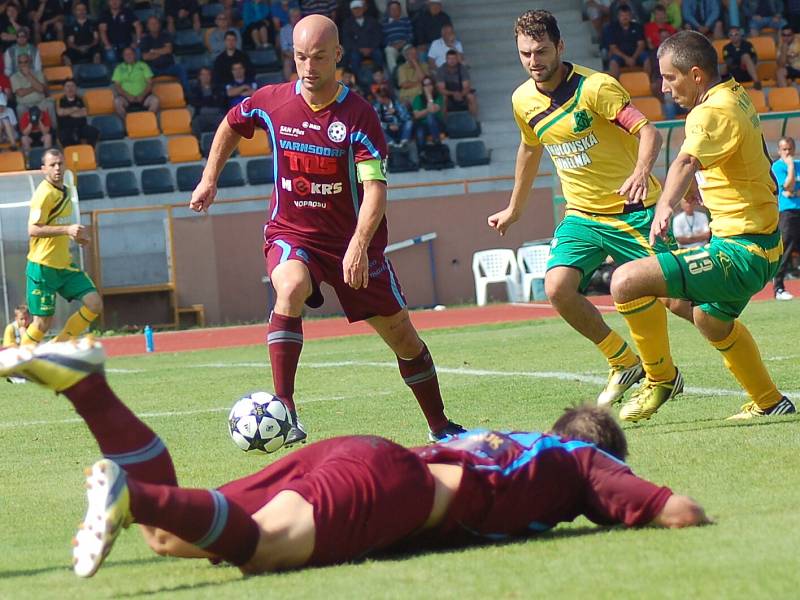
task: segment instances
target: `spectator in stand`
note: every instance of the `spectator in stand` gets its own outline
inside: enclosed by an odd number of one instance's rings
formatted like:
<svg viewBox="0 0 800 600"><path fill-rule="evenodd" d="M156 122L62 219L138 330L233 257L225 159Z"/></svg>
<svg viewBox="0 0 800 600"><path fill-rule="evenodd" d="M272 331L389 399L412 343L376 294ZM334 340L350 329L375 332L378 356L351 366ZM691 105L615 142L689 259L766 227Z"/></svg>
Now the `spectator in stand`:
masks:
<svg viewBox="0 0 800 600"><path fill-rule="evenodd" d="M642 24L649 20L650 12L644 8L642 0L614 0L610 6L610 14L609 23L616 23L618 20L618 12L621 7L626 6L631 10L632 19L640 24Z"/></svg>
<svg viewBox="0 0 800 600"><path fill-rule="evenodd" d="M644 35L646 39L648 49L652 57L655 56L655 52L663 40L677 32L676 28L669 23L668 15L665 7L661 4L657 4L653 9L652 20L644 25ZM654 62L653 72L658 72L657 67ZM658 77L660 80L660 72Z"/></svg>
<svg viewBox="0 0 800 600"><path fill-rule="evenodd" d="M237 49L236 45L238 38L232 30L224 35L225 49L216 58L213 65L213 81L215 86L221 90L225 90L225 86L232 81L232 67L234 63L241 62L245 67L247 80L254 79L254 72L251 61L246 53L241 50Z"/></svg>
<svg viewBox="0 0 800 600"><path fill-rule="evenodd" d="M791 300L794 296L784 289L784 280L788 270L791 266L793 254L800 248L800 185L797 174L800 173L800 162L794 157L796 148L794 139L790 137L782 137L778 143L779 158L772 164L772 172L778 185L779 223L783 245L783 255L778 269L773 279L773 287L775 298L779 300Z"/></svg>
<svg viewBox="0 0 800 600"><path fill-rule="evenodd" d="M290 10L294 8L299 9L300 8L298 0L280 0L278 1L273 1L271 5L271 17L274 31L279 32L286 25L290 23Z"/></svg>
<svg viewBox="0 0 800 600"><path fill-rule="evenodd" d="M710 239L711 234L707 215L701 210L697 210L700 205L699 198L696 191L692 190L681 201L682 212L674 217L672 225L673 233L679 248L688 248L701 246L707 243Z"/></svg>
<svg viewBox="0 0 800 600"><path fill-rule="evenodd" d="M428 62L432 70L438 69L445 63L447 52L454 49L458 54L459 60L462 64L466 64L462 43L456 38L456 34L452 25L444 25L441 32L441 37L433 41L430 46L428 52Z"/></svg>
<svg viewBox="0 0 800 600"><path fill-rule="evenodd" d="M676 30L680 30L683 26L683 20L681 6L681 0L662 0L661 4L664 5L667 15L668 21Z"/></svg>
<svg viewBox="0 0 800 600"><path fill-rule="evenodd" d="M776 78L778 87L787 87L789 79L795 79L800 78L800 39L788 25L781 29L781 34L777 54L777 69Z"/></svg>
<svg viewBox="0 0 800 600"><path fill-rule="evenodd" d="M33 107L38 107L42 112L54 113L52 101L47 98L47 90L45 80L41 71L34 70L31 57L23 54L17 57L17 72L11 76L12 91L16 99L17 112L21 122L23 114Z"/></svg>
<svg viewBox="0 0 800 600"><path fill-rule="evenodd" d="M142 26L131 9L123 7L122 0L108 0L108 7L101 16L98 27L106 62L114 64L120 61L126 48L132 48L136 51L142 35Z"/></svg>
<svg viewBox="0 0 800 600"><path fill-rule="evenodd" d="M438 90L446 98L446 111L462 111L467 110L476 118L478 111L477 99L475 95L475 90L471 88L470 73L468 67L459 62L458 52L454 50L448 50L445 64L437 70L436 77Z"/></svg>
<svg viewBox="0 0 800 600"><path fill-rule="evenodd" d="M419 51L422 56L426 57L429 46L435 40L441 36L442 27L451 23L451 19L443 10L441 0L427 0L427 10L420 13L414 24L414 32L415 42Z"/></svg>
<svg viewBox="0 0 800 600"><path fill-rule="evenodd" d="M153 85L152 81L153 73L145 61L137 60L135 51L132 47L124 48L122 55L124 61L115 67L112 77L112 83L115 94L114 103L116 112L124 122L128 109L133 107L142 108L154 113L158 112L160 104L158 97L152 94Z"/></svg>
<svg viewBox="0 0 800 600"><path fill-rule="evenodd" d="M225 35L230 31L234 33L237 39L236 48L242 51L242 39L240 33L237 28L232 28L229 18L225 12L221 12L215 18L215 26L211 31L208 37L208 45L211 55L215 58L225 50Z"/></svg>
<svg viewBox="0 0 800 600"><path fill-rule="evenodd" d="M66 28L66 42L65 63L70 64L98 63L102 61L99 31L97 25L88 17L87 6L81 3L74 5L73 11L74 19Z"/></svg>
<svg viewBox="0 0 800 600"><path fill-rule="evenodd" d="M382 129L390 147L405 147L411 139L414 123L406 107L395 98L388 83L383 83L376 91L373 106L378 114Z"/></svg>
<svg viewBox="0 0 800 600"><path fill-rule="evenodd" d="M167 30L174 35L176 30L182 30L193 29L199 33L201 29L201 25L200 8L197 0L165 0L164 5L164 11L166 15Z"/></svg>
<svg viewBox="0 0 800 600"><path fill-rule="evenodd" d="M59 40L64 41L64 31L65 15L67 11L64 0L39 0L37 5L36 0L31 0L28 4L29 9L33 9L29 13L36 43L44 41Z"/></svg>
<svg viewBox="0 0 800 600"><path fill-rule="evenodd" d="M193 107L196 115L206 113L217 114L221 114L222 110L227 106L227 102L217 87L213 85L212 72L208 67L204 67L199 70L196 81L191 85L187 100L189 104Z"/></svg>
<svg viewBox="0 0 800 600"><path fill-rule="evenodd" d="M19 124L21 136L21 143L23 151L28 153L33 146L42 147L46 149L52 147L52 122L49 114L47 110L42 110L37 106L33 106L26 112L22 116Z"/></svg>
<svg viewBox="0 0 800 600"><path fill-rule="evenodd" d="M239 8L239 4L238 0L221 0L223 7L223 11L227 16L231 24L235 24L241 22L241 17Z"/></svg>
<svg viewBox="0 0 800 600"><path fill-rule="evenodd" d="M387 6L387 13L382 25L383 37L383 42L385 46L386 62L390 73L394 73L397 65L398 59L403 48L413 41L413 30L410 20L406 17L402 15L402 8L399 0L391 0Z"/></svg>
<svg viewBox="0 0 800 600"><path fill-rule="evenodd" d="M351 0L350 5L351 16L344 23L343 27L342 44L345 50L345 58L349 67L355 72L359 74L362 62L366 58L371 59L375 67L382 68L384 63L382 47L382 33L381 28L377 20L364 14L365 5L363 0Z"/></svg>
<svg viewBox="0 0 800 600"><path fill-rule="evenodd" d="M617 12L617 21L610 24L606 31L606 41L609 53L609 73L614 77L619 79L622 67L641 67L649 75L651 70L651 66L645 42L643 26L632 20L632 12L629 6L620 6Z"/></svg>
<svg viewBox="0 0 800 600"><path fill-rule="evenodd" d="M151 15L146 21L147 33L141 38L140 47L142 58L150 68L154 76L168 75L178 78L185 92L188 92L189 84L187 73L183 65L176 63L173 52L173 35L166 31L162 31L161 23L158 17Z"/></svg>
<svg viewBox="0 0 800 600"><path fill-rule="evenodd" d="M231 82L226 84L225 91L228 103L228 108L238 105L253 94L259 88L254 80L247 77L245 66L242 62L234 62L231 68Z"/></svg>
<svg viewBox="0 0 800 600"><path fill-rule="evenodd" d="M723 26L721 15L721 4L720 0L682 0L681 7L684 24L685 28L694 30L714 39L721 39L724 37Z"/></svg>
<svg viewBox="0 0 800 600"><path fill-rule="evenodd" d="M36 47L29 42L30 31L25 27L20 27L17 32L16 37L16 43L8 48L4 54L5 75L11 78L17 69L18 61L19 56L30 56L32 59L32 69L37 72L41 72L42 68L40 55Z"/></svg>
<svg viewBox="0 0 800 600"><path fill-rule="evenodd" d="M301 12L299 8L290 8L289 13L289 19L291 20L280 29L280 45L283 64L283 76L287 82L296 69L293 50L293 32L296 25L302 17Z"/></svg>
<svg viewBox="0 0 800 600"><path fill-rule="evenodd" d="M334 19L340 31L343 26L344 22L351 15L349 5L352 0L338 0L336 11L336 19ZM381 21L381 14L376 4L376 0L363 0L364 4L364 16L370 16L380 23ZM382 4L386 5L386 0L382 0Z"/></svg>
<svg viewBox="0 0 800 600"><path fill-rule="evenodd" d="M320 14L336 21L337 11L337 0L300 0L300 6L303 17L313 14Z"/></svg>
<svg viewBox="0 0 800 600"><path fill-rule="evenodd" d="M425 12L427 5L427 0L406 0L405 7L406 5L406 12L413 25L421 13Z"/></svg>
<svg viewBox="0 0 800 600"><path fill-rule="evenodd" d="M399 91L398 96L402 102L409 104L423 91L422 86L423 79L430 74L430 69L427 63L419 61L416 47L411 44L409 44L403 48L403 55L406 61L398 67L397 76Z"/></svg>
<svg viewBox="0 0 800 600"><path fill-rule="evenodd" d="M272 32L272 25L270 17L270 9L269 0L243 0L243 18L245 30L245 37L252 43L252 47L257 49L270 46L274 36Z"/></svg>
<svg viewBox="0 0 800 600"><path fill-rule="evenodd" d="M5 10L0 20L0 47L4 52L17 41L17 31L24 27L28 27L28 21L22 13L19 5L10 0L5 6Z"/></svg>
<svg viewBox="0 0 800 600"><path fill-rule="evenodd" d="M14 110L9 106L8 95L4 90L0 89L0 135L4 134L10 146L10 151L16 151L17 147L16 145L17 139L16 133L17 119Z"/></svg>
<svg viewBox="0 0 800 600"><path fill-rule="evenodd" d="M786 25L787 21L783 16L784 4L782 0L744 0L742 3L742 11L747 20L750 31L750 36L753 37L760 35L762 29L768 28L779 31Z"/></svg>
<svg viewBox="0 0 800 600"><path fill-rule="evenodd" d="M753 87L759 91L762 87L756 68L757 56L755 50L750 42L743 39L741 28L734 26L730 26L728 34L730 42L723 47L723 57L724 63L720 68L721 75L729 74L739 82L754 82Z"/></svg>
<svg viewBox="0 0 800 600"><path fill-rule="evenodd" d="M444 117L445 113L445 99L437 89L435 83L431 77L425 77L422 81L422 92L415 97L412 103L412 108L418 147L422 148L426 143L437 143L444 137L445 125Z"/></svg>
<svg viewBox="0 0 800 600"><path fill-rule="evenodd" d="M62 146L81 144L88 144L95 146L99 137L99 130L87 123L88 112L82 99L77 93L77 86L74 80L70 79L64 82L64 94L59 100L56 107L59 140Z"/></svg>
<svg viewBox="0 0 800 600"><path fill-rule="evenodd" d="M587 17L591 23L594 30L593 40L600 41L603 29L609 22L611 0L586 0L584 9Z"/></svg>

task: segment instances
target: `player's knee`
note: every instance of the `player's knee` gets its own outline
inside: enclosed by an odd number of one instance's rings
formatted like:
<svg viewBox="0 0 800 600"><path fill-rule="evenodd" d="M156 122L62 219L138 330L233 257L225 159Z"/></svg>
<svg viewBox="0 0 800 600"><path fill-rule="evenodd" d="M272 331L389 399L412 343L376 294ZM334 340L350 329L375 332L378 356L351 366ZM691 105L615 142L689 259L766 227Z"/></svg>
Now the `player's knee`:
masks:
<svg viewBox="0 0 800 600"><path fill-rule="evenodd" d="M43 316L34 316L33 323L42 333L46 333L50 328L52 324L53 317Z"/></svg>
<svg viewBox="0 0 800 600"><path fill-rule="evenodd" d="M273 280L273 285L275 289L278 300L289 304L293 306L301 306L311 293L310 285L308 281L303 278L288 276L290 277L283 277L277 281Z"/></svg>
<svg viewBox="0 0 800 600"><path fill-rule="evenodd" d="M555 276L545 278L545 293L550 302L556 307L560 305L568 302L574 298L578 293L577 288L572 283L561 277Z"/></svg>
<svg viewBox="0 0 800 600"><path fill-rule="evenodd" d="M635 280L635 275L629 265L621 265L613 274L610 287L611 294L615 302L619 303L623 302L627 302L638 297L633 292L633 287Z"/></svg>
<svg viewBox="0 0 800 600"><path fill-rule="evenodd" d="M100 314L103 310L103 306L102 297L98 294L88 294L84 299L84 303L87 308L91 311L96 314Z"/></svg>

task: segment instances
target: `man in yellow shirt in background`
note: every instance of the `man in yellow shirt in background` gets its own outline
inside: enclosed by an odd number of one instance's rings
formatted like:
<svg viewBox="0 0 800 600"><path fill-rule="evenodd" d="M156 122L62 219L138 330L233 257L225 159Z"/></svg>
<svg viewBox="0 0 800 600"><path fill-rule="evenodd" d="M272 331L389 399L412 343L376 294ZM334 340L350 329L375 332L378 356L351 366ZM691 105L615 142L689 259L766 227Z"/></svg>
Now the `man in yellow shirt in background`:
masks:
<svg viewBox="0 0 800 600"><path fill-rule="evenodd" d="M34 345L39 343L50 328L55 311L56 293L69 301L82 300L83 306L69 318L55 340L64 341L81 334L102 311L102 300L92 280L72 262L70 239L81 245L89 244L89 236L86 227L72 222L72 205L70 188L64 186L64 157L60 149L52 148L46 151L42 159L42 168L45 178L38 186L31 201L28 228L30 238L26 272L28 306L34 321L27 327L21 345Z"/></svg>
<svg viewBox="0 0 800 600"><path fill-rule="evenodd" d="M15 319L7 325L4 331L2 348L17 347L20 345L26 329L30 322L30 314L27 305L23 304L15 307Z"/></svg>
<svg viewBox="0 0 800 600"><path fill-rule="evenodd" d="M650 235L651 243L668 234L674 208L682 198L694 176L711 220L712 239L704 246L660 253L622 265L613 276L611 290L618 311L626 320L641 356L647 380L623 407L619 416L628 422L649 419L661 405L675 395L679 375L671 358L665 308L656 298L680 298L693 301L695 326L722 355L724 363L752 399L731 420L796 413L793 403L780 393L767 372L753 337L737 318L754 294L761 290L776 273L782 253L775 185L758 115L745 89L732 78L720 79L715 50L706 37L693 31L682 31L665 40L657 50L664 92L670 92L678 105L690 110L685 123L685 142L668 172L664 189L657 204Z"/></svg>

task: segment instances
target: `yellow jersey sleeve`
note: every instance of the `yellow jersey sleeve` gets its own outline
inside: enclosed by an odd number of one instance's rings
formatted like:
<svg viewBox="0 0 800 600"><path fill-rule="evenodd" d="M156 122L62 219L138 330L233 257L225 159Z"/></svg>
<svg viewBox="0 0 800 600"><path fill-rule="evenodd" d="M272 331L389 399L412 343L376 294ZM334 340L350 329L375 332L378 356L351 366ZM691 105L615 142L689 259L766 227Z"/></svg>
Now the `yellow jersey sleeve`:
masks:
<svg viewBox="0 0 800 600"><path fill-rule="evenodd" d="M37 188L30 202L30 210L28 224L45 225L53 208L53 200L52 195L46 192L42 193L42 188Z"/></svg>
<svg viewBox="0 0 800 600"><path fill-rule="evenodd" d="M515 121L520 131L522 143L531 147L539 145L541 142L526 118L528 110L524 105L523 94L516 92L512 97L512 108Z"/></svg>
<svg viewBox="0 0 800 600"><path fill-rule="evenodd" d="M14 327L14 323L9 323L4 330L3 343L4 348L16 346L16 339Z"/></svg>
<svg viewBox="0 0 800 600"><path fill-rule="evenodd" d="M703 169L709 169L724 163L729 157L735 153L741 144L739 127L736 120L730 118L720 110L715 110L713 106L706 106L700 105L691 111L687 117L685 126L686 136L680 151L696 158L701 164Z"/></svg>
<svg viewBox="0 0 800 600"><path fill-rule="evenodd" d="M604 73L595 73L588 79L587 94L587 102L592 110L610 122L614 122L621 111L631 104L631 97L625 88L613 77ZM647 122L647 118L642 118L629 129L630 134L634 134Z"/></svg>

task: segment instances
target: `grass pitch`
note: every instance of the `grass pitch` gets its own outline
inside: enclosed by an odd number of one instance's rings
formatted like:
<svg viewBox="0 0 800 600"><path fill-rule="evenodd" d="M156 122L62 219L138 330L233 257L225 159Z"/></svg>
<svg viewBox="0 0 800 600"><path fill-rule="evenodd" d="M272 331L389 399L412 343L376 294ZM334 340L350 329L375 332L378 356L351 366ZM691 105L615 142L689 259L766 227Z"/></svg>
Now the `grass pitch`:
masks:
<svg viewBox="0 0 800 600"><path fill-rule="evenodd" d="M599 529L582 518L535 538L483 547L370 560L355 564L245 579L232 567L214 567L203 561L164 559L151 553L136 530L124 531L102 569L90 580L78 580L71 572L69 542L84 511L82 468L100 457L94 442L66 400L33 385L0 385L0 598L126 598L130 597L223 598L531 598L547 595L600 598L796 598L800 584L800 511L797 504L800 485L800 417L794 416L734 424L723 421L745 401L717 354L688 324L670 318L674 355L687 380L687 392L665 406L650 422L626 427L631 449L630 464L638 474L697 498L718 523L709 527L676 531ZM545 429L568 403L594 397L605 379L604 363L592 346L558 319L426 332L424 337L435 356L449 415L466 426L524 429ZM227 436L226 417L230 406L242 393L271 387L263 346L113 359L109 361L109 379L120 396L158 432L170 448L182 486L211 487L258 469L273 457L239 452ZM426 431L419 409L398 374L392 356L375 335L306 342L298 375L297 398L312 440L350 433L378 433L408 445L424 444ZM799 401L800 302L753 304L744 315L780 388ZM619 332L627 331L620 317L606 317Z"/></svg>

